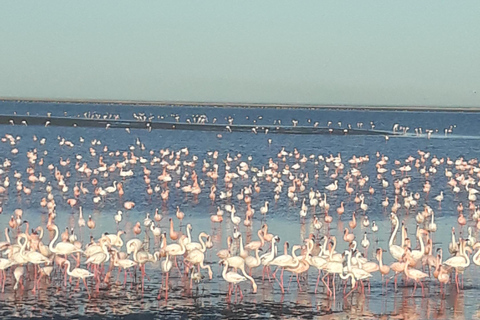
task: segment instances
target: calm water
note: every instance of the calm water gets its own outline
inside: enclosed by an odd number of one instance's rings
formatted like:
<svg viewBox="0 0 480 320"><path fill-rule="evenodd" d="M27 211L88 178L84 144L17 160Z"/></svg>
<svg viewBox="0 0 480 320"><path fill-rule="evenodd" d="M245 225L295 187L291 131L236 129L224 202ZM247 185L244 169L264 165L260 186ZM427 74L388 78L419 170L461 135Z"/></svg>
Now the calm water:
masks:
<svg viewBox="0 0 480 320"><path fill-rule="evenodd" d="M426 281L426 297L422 297L420 289L411 298L412 286L400 286L396 293L391 286L386 295L382 289L380 274L374 274L370 293L362 295L357 292L345 300L340 293L335 301L322 289L314 295L316 270L310 269L307 281L301 282L301 289L294 280L283 296L277 283L262 283L260 268L254 274L259 292L252 294L250 284L241 284L245 295L242 301L226 300L227 284L223 279L215 252L226 247L226 237L233 234L233 225L226 213L222 226L213 226L208 217L229 202L218 198L213 206L208 196L211 181L201 169L204 158L212 164L208 151L218 150L219 177L223 177L226 167L221 159L241 153L241 158L232 162L232 170L240 161L247 161L251 167L267 166L269 157L279 163L281 169L285 164L276 154L283 148L291 153L295 147L301 154L327 157L341 153L346 173L350 166L346 161L354 155L360 156L369 155L370 161L361 167L362 173L370 178L364 189L368 206L367 215L379 225L380 231L375 234L361 226L361 219L354 231L358 243L366 230L371 242L367 257L372 260L376 247L387 249L390 232L389 212L383 211L381 203L385 196L394 201L393 176L388 172L399 167L392 162L397 159L403 163L408 156L418 157L417 149L430 152L432 157L456 159L461 156L467 160L479 157L480 136L476 127L480 121L480 114L474 113L343 111L245 108L155 107L96 105L15 103L0 103L1 114L44 114L76 116L86 113L119 114L122 119L133 119L133 113L172 119L178 115L181 122L201 113L224 124L232 116L235 123L273 124L277 119L289 126L294 118L301 125L332 122L334 126L362 123L368 128L373 121L376 129L389 130L396 124L409 127L411 135L392 138L387 142L383 136L271 135L247 133L224 133L220 139L215 132L133 130L129 133L122 129L37 127L29 126L0 126L0 135L10 134L21 137L17 142L18 154L11 154L12 146L8 143L0 143L0 160L12 159L12 167L1 176L1 183L8 174L11 183L8 192L1 195L3 212L0 216L0 227L5 228L15 208L21 208L31 227L46 226L47 211L39 205L40 199L45 196L45 184L28 182L26 153L36 148L45 165L35 165L35 175L41 173L52 183L57 207L56 223L61 231L67 226L74 227L78 237L87 240L91 233L97 240L103 232L117 232L113 217L125 200L133 200L137 204L133 210L125 212L120 228L127 231L125 241L135 236L131 230L137 221L143 222L146 212L153 213L157 207L164 217L160 224L162 230L168 231L168 218L173 217L177 228L176 207L180 206L185 215L184 223L190 223L194 226L192 238L197 239L201 230L213 235L214 246L206 255L215 275L212 280L205 279L193 288L172 268L172 289L168 301L156 299L161 281L159 262L147 265L148 280L143 294L138 284L129 281L126 288L112 282L90 298L81 284L79 292L73 286L63 287L60 276L54 276L50 284L43 282L35 295L29 290L13 290L11 275L7 278L6 292L0 295L0 313L2 317L44 317L115 316L142 315L150 317L193 318L233 317L313 318L323 316L328 319L361 318L434 318L444 319L477 317L478 307L476 298L480 292L480 285L475 281L480 274L477 267L473 265L465 272L465 288L459 294L452 285L447 286L447 298L440 298L438 284L434 279ZM93 204L91 180L74 170L76 154L92 168L98 167L98 157L102 154L107 165L122 159L103 152L105 144L109 150L127 151L134 145L134 154L151 160L150 149L159 157L159 150L168 148L177 151L187 146L190 155L181 158L191 162L193 154L199 157L195 171L206 184L197 200L173 186L181 177L172 172L169 200L164 204L159 194L147 195L141 165L130 166L135 174L124 181L125 194L121 201L116 193L109 195L99 204ZM313 231L311 207L305 223L301 223L299 216L301 199L307 198L310 188L324 192L326 186L334 181L323 172L325 161L317 165L308 160L296 173L309 173L310 180L304 192L298 194L299 202L295 204L286 197L287 179L280 199L275 204L272 184L259 179L261 191L252 195L252 207L256 210L252 227L239 226L245 238L254 240L261 225L259 210L266 199L272 204L266 218L270 231L293 244L298 244ZM413 166L407 192L422 193L418 206L407 214L403 208L399 211L400 219L405 221L415 247L415 215L427 203L434 209L438 229L434 236L434 246L443 248L447 259L451 226L459 227L456 221L458 204L468 205L467 194L464 190L455 196L448 186L444 171L446 167L457 172L443 163L429 178L432 188L429 199L425 199L422 189L425 179ZM326 194L334 219L329 231L339 239L337 251L342 253L347 244L340 240L354 210L360 211L345 191L345 181L340 175L338 191ZM93 231L78 228L78 207L71 208L65 200L73 197L74 183L84 181L91 193L79 198L86 219L90 214L97 223ZM385 178L390 184L385 195L376 174L377 151L389 157ZM64 195L53 181L53 174L47 167L51 162L63 172L70 171L72 176L66 180L69 190ZM232 201L237 207L237 214L244 218L246 206L234 196L244 187L252 185L251 178L235 180ZM32 195L16 194L14 170L22 173L22 182L32 188ZM105 188L120 178L117 171L107 177L98 176L99 185ZM152 188L159 181L154 178L163 172L158 163L152 166L148 163L152 178ZM431 137L412 135L418 127L439 131ZM339 222L335 211L342 201L346 202L345 214ZM445 198L440 209L432 198L444 190ZM73 141L74 147L60 146L58 137ZM68 167L59 167L59 157L72 160ZM33 141L33 135L47 140L45 146ZM159 245L150 235L150 252ZM384 263L394 262L388 252L384 254ZM376 189L373 197L368 194L368 185ZM88 151L93 146L98 154L93 158ZM146 146L144 151L137 146L137 138ZM286 164L296 164L295 158L287 157ZM101 139L101 145L91 146L94 139ZM452 133L445 137L445 128L452 128ZM318 182L313 178L317 169L320 175ZM220 178L218 184L220 190L224 188L224 183ZM44 244L52 235L45 234ZM474 226L474 237L479 237Z"/></svg>

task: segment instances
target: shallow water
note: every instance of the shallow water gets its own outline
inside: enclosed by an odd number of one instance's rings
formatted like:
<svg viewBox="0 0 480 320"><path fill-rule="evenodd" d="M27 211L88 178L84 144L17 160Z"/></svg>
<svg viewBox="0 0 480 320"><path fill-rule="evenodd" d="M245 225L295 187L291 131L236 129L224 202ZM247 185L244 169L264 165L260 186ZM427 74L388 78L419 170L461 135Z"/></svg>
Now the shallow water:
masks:
<svg viewBox="0 0 480 320"><path fill-rule="evenodd" d="M47 224L47 210L39 205L40 199L46 195L44 184L38 182L34 185L28 181L26 152L36 148L45 165L35 165L35 175L41 173L52 183L57 207L56 223L61 231L67 226L74 227L78 237L86 241L92 234L97 240L103 232L115 233L117 229L113 217L127 199L135 201L135 208L125 213L119 228L127 231L126 240L134 237L132 229L136 221L143 222L146 212L153 213L157 207L164 217L160 224L162 230L168 231L168 218L173 217L177 229L176 207L180 206L185 215L184 224L192 223L194 240L202 230L212 235L214 246L206 255L214 273L213 280L206 279L192 287L172 268L169 299L156 300L161 281L159 262L147 265L146 288L142 294L138 273L136 284L128 281L126 289L112 281L89 299L82 283L76 292L75 284L63 287L62 277L56 274L50 283L43 282L35 295L29 290L13 290L11 275L7 278L6 292L0 295L0 314L2 318L23 317L135 316L185 318L236 317L312 318L322 316L333 319L356 318L435 318L444 319L477 317L478 308L475 298L480 292L480 287L476 281L479 269L473 265L466 270L463 289L457 294L454 285L448 285L446 298L441 298L437 281L433 279L425 281L426 297L418 289L412 298L412 284L400 285L396 293L390 285L386 294L382 287L380 274L376 273L371 282L371 291L364 295L357 292L344 300L340 289L336 300L327 296L322 285L318 294L314 293L317 271L310 268L307 280L301 281L301 291L294 280L283 296L277 283L262 282L261 270L256 270L254 276L258 284L258 292L252 295L250 284L241 284L245 296L242 301L226 300L227 285L223 279L215 252L226 247L226 237L233 234L233 226L228 216L220 226L213 226L208 217L228 202L218 198L213 206L208 197L211 181L201 169L203 161L213 162L207 151L219 150L219 176L223 177L226 167L221 159L241 153L241 160L231 162L232 170L242 160L256 167L268 166L268 158L285 165L276 155L283 147L291 153L295 147L302 154L328 157L340 153L346 166L342 177L351 166L345 161L353 155L370 157L370 162L361 165L362 174L370 177L364 189L370 221L375 220L381 230L375 234L361 226L362 212L345 192L345 179L339 178L339 190L326 195L334 219L329 232L338 238L337 252L342 252L348 246L340 239L353 211L357 209L358 225L354 231L358 243L366 230L371 243L367 257L373 260L376 247L387 249L390 230L389 211L384 211L381 204L386 194L392 203L394 198L393 181L390 170L394 168L401 174L393 160L398 159L403 163L409 155L418 158L417 150L430 151L432 157L456 159L461 156L467 160L478 157L480 145L475 125L479 123L480 114L472 113L350 111L243 108L190 108L18 103L5 102L0 105L3 114L29 113L75 116L90 112L120 114L122 119L131 119L134 112L170 117L179 113L181 122L195 114L205 114L226 124L228 115L234 117L236 123L252 124L254 119L258 122L272 124L276 118L289 125L294 118L304 125L318 121L324 125L329 121L345 126L363 122L366 127L373 121L377 129L391 130L395 122L413 129L420 127L440 131L429 139L425 135L393 137L387 142L383 136L365 136L271 135L247 133L223 133L220 139L215 132L157 131L89 128L64 128L21 126L0 126L0 135L9 134L22 137L17 143L18 154L11 154L12 145L0 142L0 160L12 159L12 167L0 179L10 176L10 186L7 193L0 195L3 211L0 217L0 227L7 227L10 216L16 208L21 208L31 227ZM74 169L76 154L92 168L98 167L98 158L101 154L108 165L124 157L112 157L102 151L106 144L110 150L125 151L135 145L134 155L151 159L150 149L159 157L159 150L169 148L177 151L188 146L189 156L182 155L182 160L191 161L193 154L199 157L195 171L206 184L197 200L173 186L180 177L172 172L169 200L164 204L159 194L147 195L141 165L130 166L135 175L123 181L125 194L121 200L116 193L108 195L100 204L93 204L91 180ZM266 218L270 231L291 244L299 244L313 232L311 207L304 224L299 217L301 199L307 198L310 188L325 192L325 186L334 181L323 172L324 160L317 165L308 160L295 174L308 173L310 180L304 192L298 194L299 202L295 204L286 197L287 179L280 199L276 204L273 198L274 185L259 178L261 192L252 194L252 207L256 210L251 228L239 225L246 241L256 240L261 223L260 208L266 199L272 203ZM407 214L405 207L399 210L400 219L405 221L415 248L415 215L427 203L434 209L438 230L433 236L435 248L443 248L445 260L448 256L451 226L456 226L458 238L457 205L461 202L467 207L467 191L453 194L444 174L445 168L457 172L454 168L442 163L428 179L433 184L428 200L422 191L425 179L412 164L407 192L422 194L417 207ZM79 198L86 219L91 214L96 223L96 228L80 230L77 224L79 206L72 208L65 201L73 196L73 185L83 181L91 192ZM389 157L385 178L390 184L385 195L376 173L377 151ZM46 166L52 162L64 173L69 170L73 176L65 180L70 190L64 195L54 181L53 173ZM234 183L232 202L236 205L238 215L244 218L246 206L234 197L244 187L252 185L250 172L250 179L237 179ZM22 182L33 189L31 195L16 194L14 170L22 173ZM117 171L106 177L98 176L99 186L108 187L116 180L122 180ZM152 188L158 181L155 177L163 173L159 163L148 165L152 172ZM92 139L100 139L95 158L89 154ZM345 213L339 222L335 209L345 200ZM72 148L59 145L58 135L76 144ZM445 197L440 209L433 197L443 190ZM72 160L68 167L59 166L59 157ZM150 252L159 246L150 233ZM45 146L33 141L33 135L47 140ZM394 262L387 251L384 255L384 263ZM137 137L147 148L142 151L136 144ZM287 156L286 163L291 166L297 161ZM469 219L469 225L473 226L474 236L478 238L475 224ZM369 185L376 189L373 197L368 194ZM455 126L447 137L443 131L451 126ZM219 190L224 189L224 182L219 178ZM47 243L52 235L46 234L43 242ZM31 288L31 281L26 280L26 289ZM314 178L317 169L320 176L317 182ZM316 215L324 218L318 207ZM95 289L90 280L90 291Z"/></svg>

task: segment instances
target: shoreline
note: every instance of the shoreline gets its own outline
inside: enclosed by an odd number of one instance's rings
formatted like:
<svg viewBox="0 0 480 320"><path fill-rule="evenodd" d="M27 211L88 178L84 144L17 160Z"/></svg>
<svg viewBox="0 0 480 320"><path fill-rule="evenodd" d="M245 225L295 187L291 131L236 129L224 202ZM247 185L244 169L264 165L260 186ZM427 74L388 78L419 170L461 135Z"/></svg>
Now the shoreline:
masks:
<svg viewBox="0 0 480 320"><path fill-rule="evenodd" d="M198 106L202 107L245 108L262 108L301 109L320 109L343 110L361 110L384 111L412 111L443 112L480 112L480 106L474 107L446 106L429 106L385 105L359 105L337 104L306 104L302 103L298 104L288 103L283 104L275 103L246 103L224 102L206 102L184 101L159 101L137 100L123 100L101 99L60 99L32 98L0 97L0 102L37 103L52 103L75 104L113 105L146 106L164 106L193 107Z"/></svg>
<svg viewBox="0 0 480 320"><path fill-rule="evenodd" d="M0 114L0 125L28 125L41 126L80 127L115 128L143 129L148 130L156 129L173 130L208 131L217 132L248 132L278 134L299 134L364 135L375 136L400 135L397 133L382 130L352 129L339 128L321 127L262 125L261 126L251 125L201 123L188 123L165 121L144 121L113 119L93 119L73 117L39 116L17 115L10 115Z"/></svg>

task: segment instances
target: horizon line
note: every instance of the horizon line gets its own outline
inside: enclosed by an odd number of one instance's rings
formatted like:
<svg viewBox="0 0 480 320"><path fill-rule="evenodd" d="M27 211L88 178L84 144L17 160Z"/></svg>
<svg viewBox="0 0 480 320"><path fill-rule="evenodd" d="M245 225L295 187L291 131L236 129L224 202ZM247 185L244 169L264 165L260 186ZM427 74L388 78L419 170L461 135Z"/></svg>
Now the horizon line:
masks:
<svg viewBox="0 0 480 320"><path fill-rule="evenodd" d="M37 98L15 97L0 97L0 102L14 101L23 102L54 103L74 103L97 104L137 105L154 106L198 106L221 107L265 108L290 108L313 109L332 109L363 110L394 111L434 111L453 112L457 111L476 112L480 112L480 106L437 106L419 105L377 104L340 104L288 103L232 102L221 102L170 100L135 100L113 99L92 99L70 98Z"/></svg>

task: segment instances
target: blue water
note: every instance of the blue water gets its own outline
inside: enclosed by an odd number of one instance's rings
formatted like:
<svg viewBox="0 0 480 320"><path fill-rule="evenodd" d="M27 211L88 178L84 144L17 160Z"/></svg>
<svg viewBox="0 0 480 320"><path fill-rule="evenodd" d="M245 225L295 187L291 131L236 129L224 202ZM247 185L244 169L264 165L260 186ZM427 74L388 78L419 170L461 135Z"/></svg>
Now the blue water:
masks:
<svg viewBox="0 0 480 320"><path fill-rule="evenodd" d="M40 199L46 195L44 184L28 182L26 153L35 149L44 162L43 166L35 165L35 174L43 173L52 184L57 205L56 223L61 231L67 226L74 227L78 237L86 241L92 234L96 239L105 231L115 233L114 215L126 200L136 201L135 209L126 212L119 228L127 231L126 239L134 238L132 229L136 221L143 222L146 212L153 213L157 207L164 217L160 224L162 230L168 231L168 218L173 216L177 230L176 209L179 205L185 214L184 222L194 225L193 239L203 230L212 235L214 246L206 256L214 272L213 280L206 279L191 289L178 273L172 274L173 288L168 301L156 299L161 278L159 263L147 264L147 287L143 295L137 283L126 288L112 283L107 287L103 287L89 299L82 285L77 293L71 285L64 289L60 276L54 276L51 284L43 283L35 296L28 290L13 291L11 274L7 280L6 292L1 295L0 314L4 317L59 316L63 317L143 315L192 318L233 317L239 318L262 317L284 318L326 316L330 318L376 318L381 316L406 318L415 315L424 318L476 317L477 308L475 297L480 293L480 288L475 280L479 274L476 266L470 266L465 275L465 288L459 294L451 284L445 299L440 298L437 280L426 280L427 293L424 299L419 290L411 297L412 286L400 287L396 294L390 286L388 294L383 294L379 273L373 276L371 292L364 295L357 293L345 300L340 296L334 301L322 290L314 295L316 271L310 269L307 281L302 282L302 291L292 282L289 293L282 295L277 284L261 282L261 269L254 273L259 289L257 294L252 294L249 284L242 285L245 297L240 303L228 303L225 298L227 286L221 275L216 252L226 247L226 238L233 233L233 226L226 214L221 227L214 228L208 217L228 202L218 198L213 206L208 196L211 181L201 169L204 160L214 163L207 152L217 150L219 154L219 190L223 190L225 166L222 160L228 156L242 155L230 165L234 169L241 160L261 169L271 158L283 168L284 163L277 155L283 148L291 153L296 148L301 154L327 157L340 153L346 167L339 179L339 190L326 196L334 219L330 232L339 238L337 251L342 253L346 246L341 240L343 231L354 210L360 211L346 193L344 175L351 166L345 161L354 156L369 155L370 161L361 167L362 173L370 177L364 189L370 221L375 219L381 230L376 234L361 227L361 219L355 231L358 243L366 230L371 242L368 258L372 259L376 246L386 249L390 230L389 212L384 212L381 205L386 194L392 203L394 198L393 180L389 170L399 168L393 162L395 158L403 163L410 155L418 159L418 150L430 152L432 157L456 159L463 156L467 160L480 157L480 136L476 127L480 121L480 113L366 111L244 108L145 106L0 102L1 114L31 114L81 117L94 115L118 114L123 119L133 119L133 113L173 120L177 114L181 122L201 114L225 124L230 116L239 124L272 124L280 118L282 125L291 125L294 119L301 125L319 124L345 127L362 122L367 129L372 121L378 130L392 130L395 123L408 128L411 135L392 137L387 141L383 136L273 135L246 133L229 133L159 130L133 130L129 133L123 129L38 127L30 126L0 126L0 135L10 134L17 138L18 155L11 154L12 146L8 143L0 143L0 162L10 158L13 166L0 177L1 184L7 174L10 179L9 191L0 196L3 212L0 216L0 229L4 230L15 208L21 208L31 227L47 224L47 210L39 205ZM90 168L98 168L98 157L103 154L106 164L124 160L122 156L108 156L110 151L132 151L135 155L151 160L150 149L158 156L161 149L179 150L186 147L190 151L188 156L182 155L181 161L191 161L194 154L199 157L194 170L205 183L197 200L173 186L182 177L172 172L169 201L163 203L159 194L147 195L142 166L138 163L125 168L134 170L135 175L123 181L125 194L121 200L116 193L108 195L100 204L93 204L91 179L75 170L75 157L80 154ZM275 203L273 196L274 184L259 179L261 191L252 195L252 206L256 211L251 229L240 225L244 238L256 240L256 234L261 225L260 208L267 199L272 204L267 215L268 230L293 244L300 243L313 230L311 207L305 224L300 222L299 215L301 199L307 198L310 188L325 193L325 186L333 182L323 171L325 163L308 161L295 174L308 173L310 180L304 192L298 194L299 202L295 204L287 198L286 191L290 182L284 177L285 184L280 200ZM458 203L469 204L465 190L455 196L447 185L444 163L429 179L432 183L431 197L426 200L421 191L425 180L413 166L407 192L422 193L418 207L408 214L402 208L399 213L409 229L409 236L415 245L415 215L427 203L434 209L438 227L434 237L435 247L441 247L447 259L451 225L458 229L456 210ZM79 206L72 208L65 201L73 196L73 185L83 182L91 192L79 198L86 220L90 214L96 222L96 228L80 230L77 224ZM251 186L253 173L249 173L249 179L235 179L232 201L237 207L237 214L244 218L246 206L235 198L243 187ZM390 158L386 167L389 171L383 176L391 184L384 194L376 172L377 152ZM63 195L54 181L53 173L46 167L52 163L64 174L69 171L72 177L65 179L70 191ZM16 194L14 171L21 172L24 184L32 189L32 195ZM107 177L97 176L99 187L111 186L114 180L122 180L117 171ZM163 172L158 163L151 165L149 161L146 165L152 172L152 188L159 182L155 178ZM347 202L342 221L338 221L335 211L342 201ZM414 128L437 130L428 140L426 134L415 136ZM445 198L440 209L432 197L444 190ZM59 166L60 157L72 160L68 167ZM73 141L74 148L58 144L61 139ZM45 146L33 141L34 134L38 139L47 138ZM389 254L384 253L384 263L394 262ZM159 245L151 238L150 252ZM92 146L98 152L94 158L88 151ZM376 189L373 196L368 195L368 185ZM288 156L285 163L291 165L297 161ZM478 238L475 224L469 218L469 225L474 226L474 235ZM144 151L139 148L137 139L146 146ZM100 140L102 144L93 146L91 140ZM321 178L315 181L314 176L317 170ZM335 170L330 164L329 176ZM444 129L453 129L445 136ZM51 235L45 234L45 244Z"/></svg>

